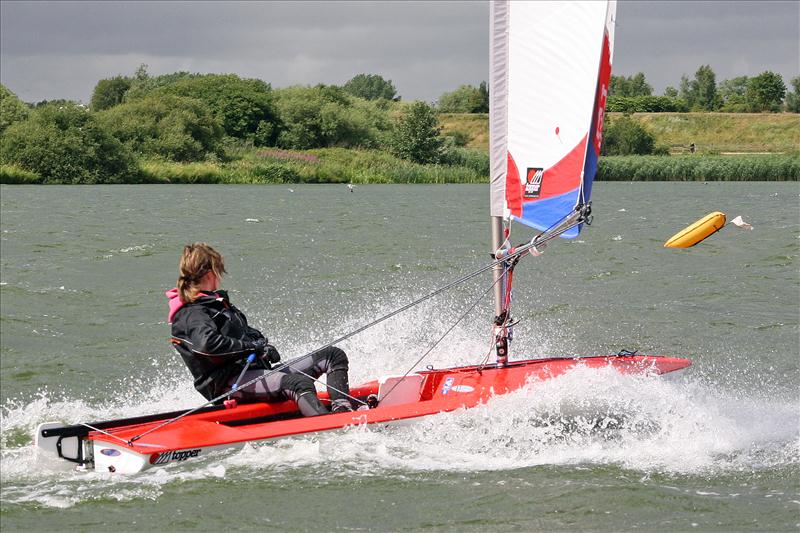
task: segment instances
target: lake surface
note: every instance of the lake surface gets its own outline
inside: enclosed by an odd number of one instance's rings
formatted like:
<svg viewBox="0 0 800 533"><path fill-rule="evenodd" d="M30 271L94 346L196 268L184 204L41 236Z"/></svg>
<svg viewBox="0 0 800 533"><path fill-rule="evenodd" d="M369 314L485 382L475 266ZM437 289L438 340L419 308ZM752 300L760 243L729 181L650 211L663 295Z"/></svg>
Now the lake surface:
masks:
<svg viewBox="0 0 800 533"><path fill-rule="evenodd" d="M1 481L0 512L3 530L397 530L401 529L796 530L800 525L800 283L800 186L796 183L596 183L594 189L594 223L575 240L552 243L541 258L525 258L516 269L514 314L519 320L511 358L615 353L622 349L692 358L695 366L676 380L620 376L606 371L578 371L495 400L477 410L434 416L409 426L365 429L288 439L129 476L61 470L36 458L31 440L35 427L44 421L80 422L194 407L202 402L179 358L169 346L164 290L173 286L183 243L209 241L225 254L229 274L223 285L256 326L264 331L287 358L300 355L481 266L489 260L486 186L359 186L350 194L345 186L69 186L0 188L1 229L0 344ZM342 343L351 358L351 383L408 370L490 284L488 274ZM491 301L482 302L421 365L447 366L481 361L490 343ZM730 226L690 250L663 249L662 242L686 225L714 210L742 216L756 227L750 232ZM529 241L531 231L516 226L512 242Z"/></svg>

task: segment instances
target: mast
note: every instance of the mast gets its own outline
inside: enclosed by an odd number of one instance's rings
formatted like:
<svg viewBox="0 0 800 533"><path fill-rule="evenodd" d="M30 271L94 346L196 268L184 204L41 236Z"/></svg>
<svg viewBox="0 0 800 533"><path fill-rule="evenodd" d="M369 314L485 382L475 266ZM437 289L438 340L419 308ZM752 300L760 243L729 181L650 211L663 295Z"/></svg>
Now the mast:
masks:
<svg viewBox="0 0 800 533"><path fill-rule="evenodd" d="M493 267L494 297L494 310L495 316L499 316L503 310L503 282L499 281L503 274L503 266L499 264ZM491 253L494 254L502 245L504 241L504 230L502 217L491 216L490 219L491 241Z"/></svg>
<svg viewBox="0 0 800 533"><path fill-rule="evenodd" d="M506 291L510 289L508 271L502 263L494 266L492 271L494 286L494 330L495 348L498 367L506 366L508 359L508 346L510 339L510 328L505 326L509 319L509 310L506 298ZM502 217L492 216L490 219L492 250L493 255L500 249L505 241L505 230Z"/></svg>
<svg viewBox="0 0 800 533"><path fill-rule="evenodd" d="M492 0L490 4L490 74L489 78L490 94L490 207L491 255L500 249L506 239L504 220L506 213L505 187L507 175L508 161L507 137L508 133L508 77L510 4L508 0ZM504 266L500 264L493 267L494 297L495 301L493 323L498 366L504 366L508 361L508 330L504 327L498 327L506 322L508 311L505 304L505 294L507 281Z"/></svg>

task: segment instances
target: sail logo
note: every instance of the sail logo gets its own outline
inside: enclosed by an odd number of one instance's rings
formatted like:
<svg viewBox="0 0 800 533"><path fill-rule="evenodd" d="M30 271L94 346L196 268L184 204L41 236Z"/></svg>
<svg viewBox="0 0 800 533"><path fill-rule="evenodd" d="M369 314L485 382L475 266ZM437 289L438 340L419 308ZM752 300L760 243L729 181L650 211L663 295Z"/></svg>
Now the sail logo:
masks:
<svg viewBox="0 0 800 533"><path fill-rule="evenodd" d="M150 458L150 463L154 465L162 465L167 464L173 461L182 461L199 456L201 449L194 449L190 450L177 450L160 453L153 453Z"/></svg>
<svg viewBox="0 0 800 533"><path fill-rule="evenodd" d="M528 168L527 173L524 197L527 198L539 198L540 195L543 177L543 168Z"/></svg>

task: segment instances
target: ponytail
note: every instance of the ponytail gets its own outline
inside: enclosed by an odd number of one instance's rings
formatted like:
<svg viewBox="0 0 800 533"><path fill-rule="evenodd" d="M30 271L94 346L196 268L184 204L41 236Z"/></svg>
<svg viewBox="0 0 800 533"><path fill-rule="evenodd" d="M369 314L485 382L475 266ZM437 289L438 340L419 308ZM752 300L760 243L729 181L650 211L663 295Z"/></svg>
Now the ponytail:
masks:
<svg viewBox="0 0 800 533"><path fill-rule="evenodd" d="M223 256L208 244L200 242L184 246L179 265L179 277L176 284L180 300L184 303L191 303L197 298L201 281L208 272L213 272L219 279L226 273Z"/></svg>

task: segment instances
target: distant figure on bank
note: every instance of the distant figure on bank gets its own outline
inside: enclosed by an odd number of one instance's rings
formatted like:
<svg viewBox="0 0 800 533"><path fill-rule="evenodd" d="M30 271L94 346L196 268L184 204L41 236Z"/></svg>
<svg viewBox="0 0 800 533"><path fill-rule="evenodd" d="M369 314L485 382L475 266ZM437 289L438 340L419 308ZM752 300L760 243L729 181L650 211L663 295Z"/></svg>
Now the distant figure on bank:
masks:
<svg viewBox="0 0 800 533"><path fill-rule="evenodd" d="M240 386L271 371L271 365L280 362L279 352L260 331L248 325L245 315L230 303L227 293L219 289L222 277L226 272L222 255L205 243L195 243L184 247L180 261L177 287L166 292L169 302L169 321L171 325L171 341L194 377L194 387L205 397L210 400L232 390L246 365L247 357L255 352L257 359L241 377ZM304 417L353 410L349 400L348 360L344 351L336 347L330 347L283 368L235 392L230 397L244 401L278 402L287 399L295 401ZM318 400L312 377L317 378L326 372L331 400L331 412Z"/></svg>
<svg viewBox="0 0 800 533"><path fill-rule="evenodd" d="M691 143L689 147L690 154L691 153L695 153L696 147L695 148L695 143Z"/></svg>

